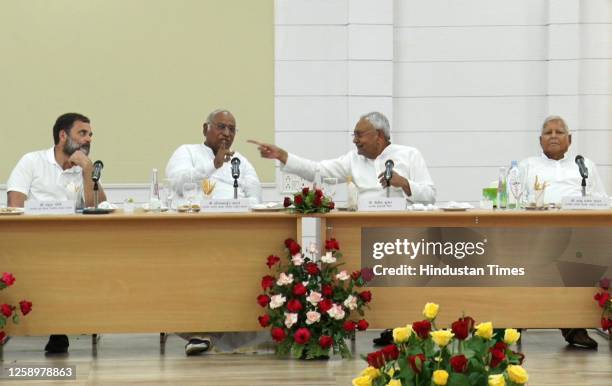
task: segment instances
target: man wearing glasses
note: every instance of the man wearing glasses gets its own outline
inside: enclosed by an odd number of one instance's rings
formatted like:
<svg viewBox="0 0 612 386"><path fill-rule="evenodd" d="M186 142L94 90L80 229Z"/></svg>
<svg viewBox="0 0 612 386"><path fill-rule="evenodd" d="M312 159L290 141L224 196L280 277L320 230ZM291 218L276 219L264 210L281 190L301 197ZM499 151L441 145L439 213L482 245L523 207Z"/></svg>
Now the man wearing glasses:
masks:
<svg viewBox="0 0 612 386"><path fill-rule="evenodd" d="M166 177L172 181L175 189L181 192L183 185L187 182L194 182L199 183L206 179L216 184L212 194L212 199L230 199L234 197L233 180L230 161L236 156L240 161L240 176L238 181L239 187L238 192L239 198L248 198L253 205L261 201L261 184L255 170L251 164L245 157L231 149L237 130L235 118L228 110L218 109L209 114L203 126L204 143L181 145L174 153L166 166ZM179 335L188 341L185 347L185 355L196 355L208 350L214 345L218 351L227 352L233 352L242 347L246 346L255 347L263 336L255 332L235 333L183 333Z"/></svg>
<svg viewBox="0 0 612 386"><path fill-rule="evenodd" d="M330 177L337 178L339 182L345 182L350 176L359 190L360 197L386 197L386 183L384 175L386 161L391 160L395 163L392 176L389 182L391 196L402 197L413 203L434 203L436 192L434 185L422 156L416 148L390 143L390 126L388 120L381 112L371 112L362 116L355 126L353 139L356 149L338 158L317 162L301 158L274 145L261 143L256 141L248 141L257 145L262 158L276 159L281 162L281 170L286 173L296 174L305 179L313 181L317 172L323 177Z"/></svg>

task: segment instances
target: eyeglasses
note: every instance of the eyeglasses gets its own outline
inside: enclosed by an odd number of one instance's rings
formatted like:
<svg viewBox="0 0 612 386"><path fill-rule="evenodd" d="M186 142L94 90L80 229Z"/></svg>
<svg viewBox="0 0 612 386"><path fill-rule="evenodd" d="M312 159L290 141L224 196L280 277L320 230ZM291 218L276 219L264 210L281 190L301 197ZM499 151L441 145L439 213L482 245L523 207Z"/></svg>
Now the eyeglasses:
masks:
<svg viewBox="0 0 612 386"><path fill-rule="evenodd" d="M219 131L223 131L227 130L232 134L234 134L238 132L238 130L235 126L231 125L227 125L223 123L214 123L213 121L212 125L216 126Z"/></svg>
<svg viewBox="0 0 612 386"><path fill-rule="evenodd" d="M356 131L352 133L352 137L357 139L361 138L365 135L370 132L375 131L375 129L370 129L360 132Z"/></svg>

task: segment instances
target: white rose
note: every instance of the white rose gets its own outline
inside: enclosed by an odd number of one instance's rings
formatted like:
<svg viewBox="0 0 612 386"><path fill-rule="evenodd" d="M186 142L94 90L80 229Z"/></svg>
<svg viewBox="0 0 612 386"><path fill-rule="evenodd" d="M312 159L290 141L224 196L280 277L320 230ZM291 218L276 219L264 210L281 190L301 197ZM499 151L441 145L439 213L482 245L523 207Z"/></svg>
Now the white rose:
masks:
<svg viewBox="0 0 612 386"><path fill-rule="evenodd" d="M271 309L274 309L280 307L285 303L286 299L285 297L279 294L280 295L275 295L271 297L270 303L269 305Z"/></svg>
<svg viewBox="0 0 612 386"><path fill-rule="evenodd" d="M343 304L346 307L350 310L355 310L357 307L357 299L355 296L351 295L349 295Z"/></svg>
<svg viewBox="0 0 612 386"><path fill-rule="evenodd" d="M318 252L317 246L316 243L312 242L311 243L309 246L309 253L313 254L317 254Z"/></svg>
<svg viewBox="0 0 612 386"><path fill-rule="evenodd" d="M315 323L319 322L321 314L315 311L308 311L306 315L307 321L306 319L306 324L310 325Z"/></svg>
<svg viewBox="0 0 612 386"><path fill-rule="evenodd" d="M346 270L344 270L342 271L336 275L336 278L343 281L346 280L348 280L350 277Z"/></svg>
<svg viewBox="0 0 612 386"><path fill-rule="evenodd" d="M316 306L322 299L322 295L319 293L315 291L314 291L310 293L306 299L309 302L314 306Z"/></svg>
<svg viewBox="0 0 612 386"><path fill-rule="evenodd" d="M325 255L321 257L321 261L324 263L331 264L336 262L336 259L331 251L330 251L325 254Z"/></svg>
<svg viewBox="0 0 612 386"><path fill-rule="evenodd" d="M296 322L297 324L298 317L297 313L285 313L285 321L284 323L287 328L291 328Z"/></svg>
<svg viewBox="0 0 612 386"><path fill-rule="evenodd" d="M296 266L299 266L303 264L304 260L301 254L302 253L298 253L294 255L293 255L291 259L293 264Z"/></svg>
<svg viewBox="0 0 612 386"><path fill-rule="evenodd" d="M291 284L293 281L293 276L292 274L286 275L284 272L279 275L279 279L277 281L277 285L281 286Z"/></svg>
<svg viewBox="0 0 612 386"><path fill-rule="evenodd" d="M345 316L345 312L341 305L335 304L334 303L330 310L327 311L330 316L331 317L337 320L342 320Z"/></svg>

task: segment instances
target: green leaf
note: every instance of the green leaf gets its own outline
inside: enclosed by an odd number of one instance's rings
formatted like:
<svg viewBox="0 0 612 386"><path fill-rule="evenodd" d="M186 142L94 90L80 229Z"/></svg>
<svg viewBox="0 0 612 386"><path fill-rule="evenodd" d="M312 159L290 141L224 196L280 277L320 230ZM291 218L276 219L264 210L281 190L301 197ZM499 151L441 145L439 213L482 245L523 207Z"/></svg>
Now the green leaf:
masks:
<svg viewBox="0 0 612 386"><path fill-rule="evenodd" d="M306 346L302 345L296 343L291 346L291 357L298 359L301 358L303 352L305 347Z"/></svg>
<svg viewBox="0 0 612 386"><path fill-rule="evenodd" d="M0 316L0 329L5 327L6 323L6 317L2 316Z"/></svg>
<svg viewBox="0 0 612 386"><path fill-rule="evenodd" d="M465 375L459 373L451 372L448 381L447 386L471 386L469 378Z"/></svg>
<svg viewBox="0 0 612 386"><path fill-rule="evenodd" d="M20 320L20 319L17 313L15 312L13 315L12 319L13 323L18 324Z"/></svg>

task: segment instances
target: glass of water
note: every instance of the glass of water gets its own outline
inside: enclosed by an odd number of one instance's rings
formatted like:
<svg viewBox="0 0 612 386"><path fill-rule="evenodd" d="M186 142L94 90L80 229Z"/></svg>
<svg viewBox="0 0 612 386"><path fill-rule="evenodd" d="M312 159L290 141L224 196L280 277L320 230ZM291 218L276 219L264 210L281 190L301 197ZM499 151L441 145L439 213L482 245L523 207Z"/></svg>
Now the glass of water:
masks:
<svg viewBox="0 0 612 386"><path fill-rule="evenodd" d="M196 183L190 182L186 182L183 186L183 196L187 203L187 212L189 213L193 212L193 203L195 200L197 196L197 187Z"/></svg>
<svg viewBox="0 0 612 386"><path fill-rule="evenodd" d="M322 179L322 186L323 192L333 200L334 197L336 193L337 182L338 182L337 178L330 177L326 177Z"/></svg>

